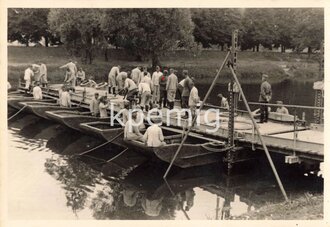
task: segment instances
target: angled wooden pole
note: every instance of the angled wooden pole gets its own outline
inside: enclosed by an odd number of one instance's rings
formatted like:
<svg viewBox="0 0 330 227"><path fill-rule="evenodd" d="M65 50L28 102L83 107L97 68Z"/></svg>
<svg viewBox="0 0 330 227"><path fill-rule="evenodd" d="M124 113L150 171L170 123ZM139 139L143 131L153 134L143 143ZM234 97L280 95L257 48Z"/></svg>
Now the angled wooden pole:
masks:
<svg viewBox="0 0 330 227"><path fill-rule="evenodd" d="M164 179L167 176L177 156L181 150L184 143L187 138L189 133L194 125L197 119L197 115L194 116L194 117L191 125L185 133L180 145L177 150L171 161L169 166L166 171L163 177ZM214 79L209 89L202 102L200 106L200 109L202 109L204 105L215 85L220 75L220 73L226 64L231 52L229 50L223 62Z"/></svg>
<svg viewBox="0 0 330 227"><path fill-rule="evenodd" d="M236 82L242 97L246 108L247 109L252 122L256 131L261 142L266 155L271 167L276 179L278 184L285 199L288 203L289 200L287 196L286 192L283 186L280 178L278 174L275 166L273 162L267 147L264 141L257 124L253 116L250 108L246 98L244 94L240 84L238 80L237 76L233 69L231 65L229 66L232 74Z"/></svg>

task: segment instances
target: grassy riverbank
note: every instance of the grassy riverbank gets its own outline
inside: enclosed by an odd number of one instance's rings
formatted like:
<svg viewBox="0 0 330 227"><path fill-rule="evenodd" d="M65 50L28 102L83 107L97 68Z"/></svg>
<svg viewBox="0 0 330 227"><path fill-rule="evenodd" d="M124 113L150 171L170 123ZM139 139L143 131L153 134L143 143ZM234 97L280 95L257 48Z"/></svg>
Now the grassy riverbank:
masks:
<svg viewBox="0 0 330 227"><path fill-rule="evenodd" d="M318 73L318 68L317 55L313 55L309 56L304 54L299 55L291 53L286 54L265 52L264 53L244 52L238 53L238 74L242 83L260 83L260 74L265 73L270 75L270 82L279 82L285 79L308 80L316 80ZM14 86L17 82L19 77L22 77L27 65L34 63L39 60L43 60L47 64L48 70L48 77L51 83L61 83L64 78L64 70L57 68L66 63L70 58L66 51L63 47L55 48L33 47L8 47L8 79ZM200 84L207 84L211 82L224 58L227 53L216 50L205 50L196 56L185 51L174 51L169 53L161 58L162 67L170 68L175 68L178 72L179 78L183 69L188 69L191 75L195 77ZM130 70L137 65L143 65L151 67L151 62L138 62L132 57L120 50L113 49L108 51L109 61L105 62L100 53L91 65L82 64L79 58L77 59L78 65L83 67L87 75L92 75L97 82L106 80L108 72L113 65L120 64L124 70ZM228 82L231 75L229 69L225 68L219 80L219 83Z"/></svg>
<svg viewBox="0 0 330 227"><path fill-rule="evenodd" d="M324 197L320 194L313 194L305 193L299 197L287 203L283 202L284 203L270 204L266 205L256 210L247 213L235 218L235 219L246 220L319 220L323 219L323 203Z"/></svg>

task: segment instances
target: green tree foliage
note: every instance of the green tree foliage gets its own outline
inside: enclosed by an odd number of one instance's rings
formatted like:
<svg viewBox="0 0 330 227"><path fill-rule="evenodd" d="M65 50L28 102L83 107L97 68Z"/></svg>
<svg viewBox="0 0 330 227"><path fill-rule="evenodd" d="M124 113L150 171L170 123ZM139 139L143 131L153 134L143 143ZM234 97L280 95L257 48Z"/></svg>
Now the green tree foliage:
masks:
<svg viewBox="0 0 330 227"><path fill-rule="evenodd" d="M48 29L47 18L50 9L32 9L18 8L20 9L8 8L8 41L17 41L26 45L27 47L29 44L29 42L39 42L43 36L45 39L45 44L47 47L50 39L55 42L56 41Z"/></svg>
<svg viewBox="0 0 330 227"><path fill-rule="evenodd" d="M192 34L193 28L193 24L191 20L190 11L187 9L108 9L102 18L101 23L102 29L110 43L118 47L123 47L132 54L136 56L139 61L143 58L152 60L152 65L154 66L159 64L159 57L167 51L177 47L181 45L186 46L190 46L194 43Z"/></svg>
<svg viewBox="0 0 330 227"><path fill-rule="evenodd" d="M296 15L296 24L293 35L293 43L296 48L298 52L302 50L307 47L310 54L313 49L319 49L322 42L324 38L324 10L320 8L315 8L313 9L301 9L297 10Z"/></svg>
<svg viewBox="0 0 330 227"><path fill-rule="evenodd" d="M271 49L275 39L275 34L274 13L275 9L250 8L251 9L246 9L243 15L242 21L242 25L241 46L242 50L253 48L253 50L259 51L259 44L265 47Z"/></svg>
<svg viewBox="0 0 330 227"><path fill-rule="evenodd" d="M231 43L231 38L233 30L241 28L241 9L206 9L192 9L192 19L195 25L194 31L193 33L196 41L200 43L205 47L210 47L210 45L220 45L223 50L225 44L230 45Z"/></svg>
<svg viewBox="0 0 330 227"><path fill-rule="evenodd" d="M56 33L60 34L70 53L71 54L77 56L83 55L85 62L92 63L94 56L95 49L103 44L103 36L100 27L100 18L102 14L102 9L51 9L48 18L48 22L51 30Z"/></svg>

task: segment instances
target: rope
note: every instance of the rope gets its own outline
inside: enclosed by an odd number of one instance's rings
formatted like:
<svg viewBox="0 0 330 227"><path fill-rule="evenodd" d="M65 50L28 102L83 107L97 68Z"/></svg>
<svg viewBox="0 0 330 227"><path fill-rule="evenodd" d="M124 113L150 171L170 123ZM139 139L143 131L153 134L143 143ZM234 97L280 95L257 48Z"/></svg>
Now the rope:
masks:
<svg viewBox="0 0 330 227"><path fill-rule="evenodd" d="M22 108L12 116L9 118L8 117L8 121L9 121L16 116L21 112L28 106L26 105Z"/></svg>
<svg viewBox="0 0 330 227"><path fill-rule="evenodd" d="M111 162L112 161L123 154L125 152L129 149L127 148L123 150L123 151L112 158L106 161L107 162Z"/></svg>
<svg viewBox="0 0 330 227"><path fill-rule="evenodd" d="M106 145L110 143L116 139L124 133L125 132L122 132L116 136L112 139L102 144L91 149L86 151L79 154L77 155L79 156L89 153L97 149Z"/></svg>

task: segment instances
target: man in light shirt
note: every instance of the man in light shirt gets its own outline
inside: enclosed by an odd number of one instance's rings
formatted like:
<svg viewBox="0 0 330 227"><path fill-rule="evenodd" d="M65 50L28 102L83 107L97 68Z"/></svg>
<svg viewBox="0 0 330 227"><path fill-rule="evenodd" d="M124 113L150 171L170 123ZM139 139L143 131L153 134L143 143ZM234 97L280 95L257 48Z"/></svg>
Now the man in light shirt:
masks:
<svg viewBox="0 0 330 227"><path fill-rule="evenodd" d="M279 113L287 115L289 114L289 112L287 108L283 106L283 102L281 101L276 101L277 104L281 106L277 107L276 112Z"/></svg>
<svg viewBox="0 0 330 227"><path fill-rule="evenodd" d="M178 81L177 77L174 73L174 69L170 69L170 74L167 81L166 87L167 93L167 97L169 108L169 109L173 109L174 105L175 98L176 92L178 85Z"/></svg>
<svg viewBox="0 0 330 227"><path fill-rule="evenodd" d="M95 93L93 98L90 103L90 111L93 117L94 116L99 116L99 103L100 105L99 97L99 93Z"/></svg>
<svg viewBox="0 0 330 227"><path fill-rule="evenodd" d="M128 73L130 72L125 72L124 71L120 72L117 76L116 79L118 90L118 92L122 90L123 90L124 86L123 77L124 76L128 77Z"/></svg>
<svg viewBox="0 0 330 227"><path fill-rule="evenodd" d="M75 78L78 70L77 71L77 67L76 64L71 60L68 61L70 62L58 68L65 68L69 69L69 70Z"/></svg>
<svg viewBox="0 0 330 227"><path fill-rule="evenodd" d="M225 109L228 110L229 108L229 106L227 98L226 98L220 93L216 96L220 98L220 107Z"/></svg>
<svg viewBox="0 0 330 227"><path fill-rule="evenodd" d="M148 76L151 80L151 76L149 72L147 70L149 69L145 66L144 66L142 71L140 75L141 75L141 81L142 79L145 75L146 72L147 74L147 78Z"/></svg>
<svg viewBox="0 0 330 227"><path fill-rule="evenodd" d="M196 113L197 104L199 103L200 99L199 97L197 88L194 86L194 82L192 80L191 84L192 88L191 86L190 93L188 103L193 119L195 117Z"/></svg>
<svg viewBox="0 0 330 227"><path fill-rule="evenodd" d="M163 74L164 73L160 72L160 67L158 66L156 66L156 71L153 73L152 78L153 88L154 86L153 91L153 103L158 103L159 101L160 92L159 81L161 77Z"/></svg>
<svg viewBox="0 0 330 227"><path fill-rule="evenodd" d="M117 85L116 80L117 75L120 73L120 68L121 68L119 64L118 66L116 66L112 67L108 75L108 79L109 91L110 94L114 94L116 93L116 89Z"/></svg>
<svg viewBox="0 0 330 227"><path fill-rule="evenodd" d="M110 105L110 103L107 99L107 96L102 96L100 99L99 108L100 118L107 118L108 116L107 110Z"/></svg>
<svg viewBox="0 0 330 227"><path fill-rule="evenodd" d="M122 79L124 82L124 87L126 99L130 102L130 107L131 109L134 101L135 101L135 97L138 93L138 88L137 86L131 78L128 77L130 76L123 75Z"/></svg>
<svg viewBox="0 0 330 227"><path fill-rule="evenodd" d="M34 75L34 73L32 69L32 66L30 66L25 70L24 75L25 85L25 89L28 90L30 89L32 79Z"/></svg>
<svg viewBox="0 0 330 227"><path fill-rule="evenodd" d="M164 138L162 131L162 130L159 125L160 123L161 125L162 119L158 116L152 118L153 124L149 127L147 129L143 136L143 139L148 147L157 147L165 145Z"/></svg>
<svg viewBox="0 0 330 227"><path fill-rule="evenodd" d="M39 85L41 84L38 82L36 82L36 85L33 89L33 96L34 100L41 100L43 99L42 92L42 91Z"/></svg>
<svg viewBox="0 0 330 227"><path fill-rule="evenodd" d="M137 118L137 111L133 111L130 120L129 118L125 125L124 134L124 138L127 140L133 140L144 141L143 139L143 135L141 134L139 130L136 122Z"/></svg>
<svg viewBox="0 0 330 227"><path fill-rule="evenodd" d="M46 87L48 83L47 72L47 68L43 61L40 61L40 66L39 71L40 77L40 81L43 87Z"/></svg>
<svg viewBox="0 0 330 227"><path fill-rule="evenodd" d="M141 96L141 100L140 105L142 110L146 109L144 110L148 111L149 109L149 104L151 100L152 94L151 96L151 92L150 85L149 84L145 82L141 82L139 85L139 93Z"/></svg>
<svg viewBox="0 0 330 227"><path fill-rule="evenodd" d="M60 94L60 98L59 100L60 106L65 107L71 107L71 99L70 95L69 90L67 87L63 86L62 88L62 92Z"/></svg>
<svg viewBox="0 0 330 227"><path fill-rule="evenodd" d="M136 84L138 86L142 78L141 77L141 66L137 66L137 67L133 69L131 73L132 77L132 79Z"/></svg>

